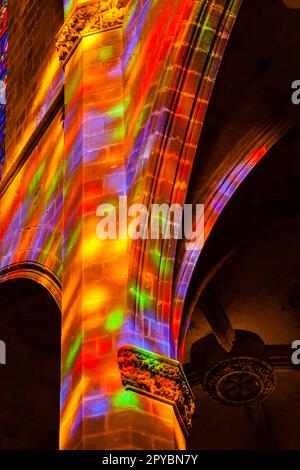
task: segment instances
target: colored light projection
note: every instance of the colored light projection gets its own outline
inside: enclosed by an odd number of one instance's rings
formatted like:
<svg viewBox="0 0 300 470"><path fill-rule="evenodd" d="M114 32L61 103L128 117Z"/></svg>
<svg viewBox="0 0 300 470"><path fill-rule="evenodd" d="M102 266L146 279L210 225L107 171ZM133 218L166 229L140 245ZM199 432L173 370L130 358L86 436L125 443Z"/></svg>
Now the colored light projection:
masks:
<svg viewBox="0 0 300 470"><path fill-rule="evenodd" d="M194 9L202 7L197 2L189 1L162 2L148 0L130 2L122 38L119 30L98 35L84 37L66 68L66 139L65 146L67 158L66 174L68 183L65 192L67 224L65 228L64 265L65 272L63 310L64 319L63 342L63 388L61 422L61 448L72 448L97 420L107 423L111 414L127 406L130 396L121 386L115 351L126 343L166 355L173 349L170 329L172 294L170 281L165 303L160 303L160 292L153 291L159 275L167 281L173 276L174 260L169 253L164 254L159 243L151 245L140 266L141 254L139 248L129 256L130 242L109 240L104 242L97 239L95 231L95 212L100 203L107 203L117 206L120 195L128 194L132 201L146 203L153 182L162 202L174 190L176 201L184 203L192 161L188 158L178 161L183 143L181 135L188 124L194 95L190 93L178 93L174 136L162 162L161 180L156 179L154 154L158 136L164 134L170 111L166 103L172 90L176 92L178 75L173 70L184 69L180 59L189 40L189 25L193 24ZM198 40L213 44L214 31L211 19L215 12L213 3L206 6L205 24ZM132 270L143 274L143 283L128 285L128 275ZM197 87L201 74L193 64L191 83ZM199 128L208 103L199 99ZM100 435L86 439L86 446L97 448ZM139 306L138 315L132 314L131 300ZM233 14L231 21L222 37L228 37L234 18ZM181 179L174 188L175 174L180 174ZM209 62L215 74L216 67L213 59ZM196 148L197 141L189 143L190 147ZM132 406L137 406L138 396Z"/></svg>
<svg viewBox="0 0 300 470"><path fill-rule="evenodd" d="M145 8L150 8L143 17L144 10L138 17L153 25L137 54L133 53L138 45L136 30L143 38L143 22L140 27L135 27L134 12L128 23L132 28L130 47L125 54L124 76L128 84L133 83L137 76L142 86L134 88L134 97L127 97L128 107L126 124L126 134L132 137L133 147L128 146L127 175L127 187L135 202L141 202L147 206L149 202L175 204L184 204L191 170L209 99L224 50L225 45L229 37L241 2L237 0L226 7L214 2L196 2L183 1L159 5L156 20L151 15L153 2L145 1ZM132 254L131 271L135 272L130 289L132 300L130 308L139 318L141 335L147 336L148 323L153 330L151 348L159 353L177 357L177 340L178 329L177 318L172 316L173 291L173 275L177 244L148 241L136 245ZM140 63L146 64L151 63L146 76L139 77ZM167 32L169 40L160 42L162 30Z"/></svg>
<svg viewBox="0 0 300 470"><path fill-rule="evenodd" d="M61 220L62 211L63 133L60 115L54 121L26 163L17 175L12 185L10 185L0 200L1 219L0 232L0 269L23 262L37 263L48 268L59 278L61 271L61 245L62 241Z"/></svg>
<svg viewBox="0 0 300 470"><path fill-rule="evenodd" d="M1 181L2 167L4 163L5 155L5 134L6 112L6 106L5 102L6 98L5 94L5 90L7 78L7 58L8 36L8 0L1 0L0 3L0 89L0 155L0 179Z"/></svg>
<svg viewBox="0 0 300 470"><path fill-rule="evenodd" d="M127 86L125 121L126 133L128 140L126 168L128 193L133 195L133 202L140 202L148 206L152 182L156 184L156 203L170 202L169 195L178 167L178 156L173 149L167 150L162 164L154 161L153 154L156 150L156 143L167 123L169 113L167 95L172 93L176 84L175 73L179 52L186 39L185 35L189 19L195 6L194 2L186 1L167 3L146 1L141 12L137 7L140 2L134 2L126 23L126 29L129 39L128 46L124 54L124 75ZM131 310L138 311L138 319L133 326L140 337L150 339L143 347L164 355L170 355L172 349L170 329L171 283L168 296L162 302L156 288L158 278L171 279L175 261L171 252L163 252L161 241L149 241L147 247L136 244L132 257L131 271L139 272L141 268L140 264L143 255L143 279L129 286ZM174 195L178 200L172 202L184 203L185 186L175 188ZM186 112L181 101L182 108L178 110L178 117ZM161 176L157 180L156 165L161 168ZM144 30L150 22L151 30L144 36ZM145 63L147 70L145 74Z"/></svg>
<svg viewBox="0 0 300 470"><path fill-rule="evenodd" d="M130 194L143 166L137 159L150 127L162 109L153 109L153 99L157 92L157 84L161 81L168 59L168 52L171 42L179 38L184 24L194 2L190 1L163 4L148 0L142 3L136 0L130 3L123 30L118 29L84 37L66 67L65 166L64 211L65 217L63 254L64 266L63 283L64 287L62 347L63 351L61 409L61 448L73 448L96 420L106 422L111 414L125 408L142 406L137 395L125 391L121 383L116 357L117 348L127 343L166 354L169 350L169 326L156 323L152 311L151 278L147 290L139 291L128 285L128 273L130 269L129 240L98 240L96 233L96 210L101 203L108 203L117 207L119 196ZM131 317L128 311L128 295L139 299L140 303L149 311L151 318L139 320ZM155 251L150 255L157 266L164 263L166 269L170 269L168 260L160 260L160 253ZM85 445L95 449L100 436L85 438ZM141 158L145 162L148 157L144 152ZM133 168L139 168L136 177L133 173Z"/></svg>
<svg viewBox="0 0 300 470"><path fill-rule="evenodd" d="M64 10L65 18L67 18L71 12L74 7L82 1L84 2L84 0L64 0Z"/></svg>
<svg viewBox="0 0 300 470"><path fill-rule="evenodd" d="M268 153L271 148L289 131L295 126L294 114L284 104L281 108L267 116L242 139L224 161L212 179L215 183L213 187L207 189L201 200L205 207L205 218L204 237L206 241L223 210L236 191L254 168ZM188 331L192 312L192 306L188 310L185 305L185 301L189 286L197 263L201 263L201 252L191 251L181 253L182 262L175 283L174 302L172 323L173 327L173 336L177 345L178 357L183 360L186 335Z"/></svg>
<svg viewBox="0 0 300 470"><path fill-rule="evenodd" d="M72 6L73 0L64 0L64 8L65 18L69 16Z"/></svg>
<svg viewBox="0 0 300 470"><path fill-rule="evenodd" d="M156 109L158 92L158 88L163 78L167 84L173 70L169 63L170 59L168 55L174 38L178 40L178 51L181 45L180 37L183 33L183 26L191 14L193 3L189 0L175 2L171 6L169 2L162 4L157 1L146 0L141 10L139 6L139 1L135 0L131 6L125 26L126 34L128 38L128 45L124 53L123 66L127 89L125 100L126 105L125 114L125 125L128 144L127 152L128 158L126 162L127 178L127 186L129 193L137 182L140 176L144 176L146 164L148 164L155 138L151 131L157 131L164 120L165 103L161 102ZM136 190L136 198L141 197L138 186ZM148 30L150 22L152 27ZM147 71L144 70L147 63Z"/></svg>
<svg viewBox="0 0 300 470"><path fill-rule="evenodd" d="M61 277L62 261L62 206L63 144L64 140L61 113L59 112L25 163L16 174L13 180L6 186L6 178L13 160L17 161L37 127L56 98L62 90L63 82L63 73L57 59L55 44L53 44L53 50L49 52L41 66L41 70L39 74L39 87L25 119L23 132L17 141L9 160L7 154L3 172L2 182L4 187L1 194L0 205L1 220L0 229L0 268L23 263L36 263L46 267L57 277Z"/></svg>
<svg viewBox="0 0 300 470"><path fill-rule="evenodd" d="M49 52L44 62L41 66L41 71L39 75L39 87L30 108L30 112L26 114L24 125L24 129L14 148L14 153L13 158L17 159L28 142L33 133L41 122L46 113L57 97L63 89L63 72L57 59L57 54L55 46L53 44L53 50ZM8 154L6 157L6 165L4 166L3 177L4 179L10 168L11 160L8 160Z"/></svg>
<svg viewBox="0 0 300 470"><path fill-rule="evenodd" d="M265 145L247 154L246 154L242 160L234 163L228 168L225 175L216 186L215 190L211 192L209 196L204 203L205 211L205 223L204 227L205 235L205 240L207 240L213 228L226 205L239 187L253 169L267 153L268 149ZM201 256L201 252L196 251L186 252L184 256L184 260L177 279L175 297L175 306L173 312L173 333L179 347L178 357L182 359L184 354L185 342L185 336L188 330L188 324L191 319L184 315L182 310L188 289L194 269L198 261Z"/></svg>
<svg viewBox="0 0 300 470"><path fill-rule="evenodd" d="M119 395L122 391L116 358L117 338L124 324L126 311L126 290L128 271L127 240L98 240L96 233L96 212L98 205L104 202L116 204L119 195L125 195L123 135L122 78L120 59L122 34L120 28L103 33L84 37L66 67L65 76L66 85L65 148L66 161L65 170L64 205L63 279L64 291L63 296L62 369L61 416L61 448L73 448L85 429L95 420L99 420L122 399ZM91 449L93 444L85 444Z"/></svg>
<svg viewBox="0 0 300 470"><path fill-rule="evenodd" d="M63 281L62 330L61 448L75 448L84 434L86 448L98 448L99 434L93 436L94 422L103 420L104 427L97 423L98 432L106 432L105 424L112 413L131 407L142 407L142 398L122 388L116 357L117 348L127 343L166 355L173 349L170 329L172 292L170 284L166 303L157 306L159 295L153 288L159 275L167 280L172 278L174 259L157 244L151 244L141 267L139 248L132 254L129 240L99 240L96 235L96 209L102 202L117 206L120 196L128 194L134 202L146 202L155 176L153 155L158 136L164 134L170 111L166 105L171 90L179 84L174 79L173 65L177 67L189 36L189 26L195 21L192 12L200 5L192 0L162 2L158 0L130 1L123 31L117 29L84 37L67 65L65 73L65 112L64 133L58 116L5 196L5 205L1 202L2 265L6 266L29 259L48 267ZM191 163L189 159L178 163L182 142L175 132L173 151L167 150L162 163L162 176L155 184L161 201L169 197L177 172L182 176L181 181L174 189L177 202L184 202ZM58 71L58 56L50 60L36 104L40 112L39 120L61 85L62 73ZM187 92L178 102L176 120L178 132L185 127L191 101ZM143 272L143 284L129 284L128 276L134 270ZM33 130L29 125L18 148L18 155ZM134 316L127 299L138 304L140 315ZM75 2L65 1L65 15L71 11ZM207 22L203 34L212 27ZM214 7L208 7L208 17Z"/></svg>

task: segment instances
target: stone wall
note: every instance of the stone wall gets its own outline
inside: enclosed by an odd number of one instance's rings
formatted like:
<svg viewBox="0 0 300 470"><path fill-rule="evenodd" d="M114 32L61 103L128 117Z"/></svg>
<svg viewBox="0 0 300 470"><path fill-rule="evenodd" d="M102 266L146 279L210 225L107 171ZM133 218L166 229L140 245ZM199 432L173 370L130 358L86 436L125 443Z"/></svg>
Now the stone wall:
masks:
<svg viewBox="0 0 300 470"><path fill-rule="evenodd" d="M62 74L56 54L55 45L55 36L63 22L63 0L10 0L8 5L9 11L9 39L8 62L7 107L6 146L6 163L3 169L3 179L8 171L13 161L17 159L18 155L41 119L52 100L62 79Z"/></svg>

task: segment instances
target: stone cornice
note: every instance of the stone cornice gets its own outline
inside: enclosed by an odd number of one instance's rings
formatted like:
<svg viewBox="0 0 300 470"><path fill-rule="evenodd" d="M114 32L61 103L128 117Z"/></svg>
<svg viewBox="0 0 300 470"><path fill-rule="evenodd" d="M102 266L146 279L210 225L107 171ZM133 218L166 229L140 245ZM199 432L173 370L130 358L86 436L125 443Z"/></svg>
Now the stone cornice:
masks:
<svg viewBox="0 0 300 470"><path fill-rule="evenodd" d="M83 36L123 26L125 11L128 0L101 0L99 1L91 1L80 4L72 11L62 27L56 37L56 46L61 65L65 66Z"/></svg>
<svg viewBox="0 0 300 470"><path fill-rule="evenodd" d="M192 423L192 418L195 408L194 396L179 362L170 359L133 346L123 346L118 353L118 360L121 373L122 383L126 389L132 390L164 402L170 403L175 409L186 434L190 428Z"/></svg>

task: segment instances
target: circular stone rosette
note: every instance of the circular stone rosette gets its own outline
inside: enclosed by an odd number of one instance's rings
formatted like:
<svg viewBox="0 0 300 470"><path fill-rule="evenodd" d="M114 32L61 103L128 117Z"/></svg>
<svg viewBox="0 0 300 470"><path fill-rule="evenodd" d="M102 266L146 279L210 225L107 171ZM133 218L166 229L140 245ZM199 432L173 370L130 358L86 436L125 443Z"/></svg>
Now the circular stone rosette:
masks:
<svg viewBox="0 0 300 470"><path fill-rule="evenodd" d="M251 405L258 401L264 400L270 396L276 387L276 379L274 371L271 365L257 358L252 358L240 357L225 360L214 365L206 374L204 378L203 385L205 389L212 398L226 405L232 406Z"/></svg>

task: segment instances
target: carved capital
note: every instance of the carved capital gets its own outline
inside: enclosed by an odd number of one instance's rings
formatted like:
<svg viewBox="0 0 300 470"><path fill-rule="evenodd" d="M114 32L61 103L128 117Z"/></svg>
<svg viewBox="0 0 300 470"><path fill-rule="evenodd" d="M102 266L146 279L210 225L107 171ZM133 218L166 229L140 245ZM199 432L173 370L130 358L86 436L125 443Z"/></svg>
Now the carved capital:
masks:
<svg viewBox="0 0 300 470"><path fill-rule="evenodd" d="M56 45L60 62L63 67L66 64L72 54L83 36L123 26L125 11L128 0L101 0L99 1L90 1L83 4L82 3L73 10L59 32L56 37Z"/></svg>
<svg viewBox="0 0 300 470"><path fill-rule="evenodd" d="M151 397L158 400L171 404L174 408L181 423L186 433L190 429L195 408L195 404L193 394L181 366L179 362L170 359L132 346L123 346L118 353L118 360L121 373L122 383L126 388Z"/></svg>

